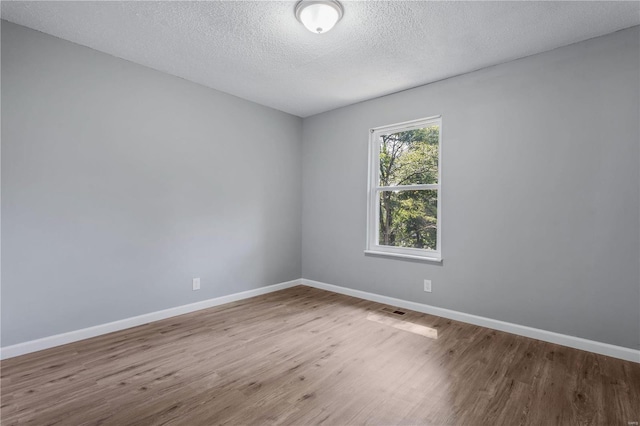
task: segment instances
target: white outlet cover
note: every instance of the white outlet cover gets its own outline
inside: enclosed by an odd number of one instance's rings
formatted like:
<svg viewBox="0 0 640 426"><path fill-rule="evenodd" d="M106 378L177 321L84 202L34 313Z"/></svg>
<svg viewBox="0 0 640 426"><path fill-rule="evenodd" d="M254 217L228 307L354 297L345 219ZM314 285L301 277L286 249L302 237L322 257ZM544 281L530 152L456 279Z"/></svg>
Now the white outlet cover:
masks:
<svg viewBox="0 0 640 426"><path fill-rule="evenodd" d="M200 278L194 278L192 282L192 286L194 291L200 289Z"/></svg>
<svg viewBox="0 0 640 426"><path fill-rule="evenodd" d="M424 280L424 291L426 292L430 292L432 291L431 286L431 280Z"/></svg>

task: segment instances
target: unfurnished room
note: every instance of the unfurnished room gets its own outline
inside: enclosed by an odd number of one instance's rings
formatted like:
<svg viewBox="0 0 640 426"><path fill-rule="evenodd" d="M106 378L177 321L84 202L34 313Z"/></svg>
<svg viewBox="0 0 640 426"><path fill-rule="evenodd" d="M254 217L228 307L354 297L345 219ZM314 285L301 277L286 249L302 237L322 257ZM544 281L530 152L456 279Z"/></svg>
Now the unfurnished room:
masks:
<svg viewBox="0 0 640 426"><path fill-rule="evenodd" d="M19 1L1 0L1 148L0 423L4 425L470 425L638 425L640 421L640 1Z"/></svg>

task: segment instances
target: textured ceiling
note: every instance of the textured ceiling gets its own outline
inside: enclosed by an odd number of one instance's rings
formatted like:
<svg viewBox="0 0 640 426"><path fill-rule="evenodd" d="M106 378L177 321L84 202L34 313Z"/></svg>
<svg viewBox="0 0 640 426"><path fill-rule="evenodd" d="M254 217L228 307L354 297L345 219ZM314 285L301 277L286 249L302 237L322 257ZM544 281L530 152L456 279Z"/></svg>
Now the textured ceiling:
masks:
<svg viewBox="0 0 640 426"><path fill-rule="evenodd" d="M529 55L640 24L640 2L508 2L344 1L345 16L331 32L319 36L308 31L294 18L295 1L128 2L39 2L1 1L1 18L265 105L303 117Z"/></svg>

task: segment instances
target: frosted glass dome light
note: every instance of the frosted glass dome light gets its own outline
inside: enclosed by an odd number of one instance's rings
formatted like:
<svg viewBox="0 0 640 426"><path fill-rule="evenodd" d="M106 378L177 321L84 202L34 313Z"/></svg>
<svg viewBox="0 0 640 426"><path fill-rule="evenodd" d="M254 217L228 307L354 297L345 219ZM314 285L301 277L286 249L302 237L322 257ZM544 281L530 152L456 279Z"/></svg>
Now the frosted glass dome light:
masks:
<svg viewBox="0 0 640 426"><path fill-rule="evenodd" d="M343 17L343 9L341 5L338 1L328 0L302 0L296 4L295 11L296 17L309 31L320 34L329 31Z"/></svg>

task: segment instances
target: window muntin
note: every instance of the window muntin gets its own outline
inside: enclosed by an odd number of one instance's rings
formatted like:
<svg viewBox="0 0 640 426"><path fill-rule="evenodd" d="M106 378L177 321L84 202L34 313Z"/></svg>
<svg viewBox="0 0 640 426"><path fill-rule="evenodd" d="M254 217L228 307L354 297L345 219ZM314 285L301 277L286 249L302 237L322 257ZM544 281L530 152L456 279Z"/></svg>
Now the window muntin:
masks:
<svg viewBox="0 0 640 426"><path fill-rule="evenodd" d="M366 252L374 254L384 254L441 261L441 230L440 173L441 117L433 117L414 121L372 129L370 137L369 154L369 178L367 244Z"/></svg>

